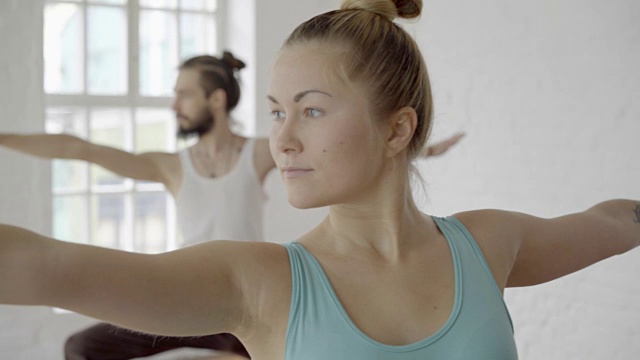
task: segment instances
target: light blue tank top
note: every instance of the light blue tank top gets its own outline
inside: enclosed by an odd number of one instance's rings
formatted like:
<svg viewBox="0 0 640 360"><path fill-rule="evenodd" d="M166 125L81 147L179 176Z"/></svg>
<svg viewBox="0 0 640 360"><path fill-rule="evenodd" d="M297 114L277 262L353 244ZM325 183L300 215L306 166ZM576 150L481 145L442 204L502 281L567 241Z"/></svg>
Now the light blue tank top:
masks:
<svg viewBox="0 0 640 360"><path fill-rule="evenodd" d="M292 275L292 297L286 339L285 360L333 360L337 359L366 360L517 360L512 323L502 296L489 268L476 242L461 222L454 217L440 218L433 217L435 222L448 241L452 256L455 274L455 298L452 312L444 326L431 336L415 343L399 346L386 345L370 338L357 328L345 311L319 262L297 242L284 244L288 251Z"/></svg>

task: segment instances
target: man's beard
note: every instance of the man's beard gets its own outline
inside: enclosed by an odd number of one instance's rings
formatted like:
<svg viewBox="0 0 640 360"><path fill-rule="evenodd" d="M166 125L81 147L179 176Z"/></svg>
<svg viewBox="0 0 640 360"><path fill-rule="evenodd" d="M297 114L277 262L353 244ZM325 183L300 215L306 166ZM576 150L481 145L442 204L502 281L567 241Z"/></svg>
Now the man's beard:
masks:
<svg viewBox="0 0 640 360"><path fill-rule="evenodd" d="M213 126L214 122L213 114L207 113L198 121L186 126L190 127L184 127L180 124L178 124L177 136L181 139L187 139L195 136L199 137L211 130ZM178 118L186 118L185 116L178 114L177 115Z"/></svg>

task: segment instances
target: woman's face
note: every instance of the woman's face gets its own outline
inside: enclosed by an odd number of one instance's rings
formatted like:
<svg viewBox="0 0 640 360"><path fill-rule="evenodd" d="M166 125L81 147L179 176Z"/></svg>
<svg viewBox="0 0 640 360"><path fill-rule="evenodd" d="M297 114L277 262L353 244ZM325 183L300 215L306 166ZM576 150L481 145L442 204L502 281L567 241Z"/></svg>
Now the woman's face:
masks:
<svg viewBox="0 0 640 360"><path fill-rule="evenodd" d="M370 194L380 182L384 158L378 129L370 115L366 91L360 84L341 80L338 75L340 52L313 43L291 46L283 49L274 66L267 95L273 117L270 139L271 152L287 188L289 203L298 208L310 208L338 204L350 204L367 203Z"/></svg>

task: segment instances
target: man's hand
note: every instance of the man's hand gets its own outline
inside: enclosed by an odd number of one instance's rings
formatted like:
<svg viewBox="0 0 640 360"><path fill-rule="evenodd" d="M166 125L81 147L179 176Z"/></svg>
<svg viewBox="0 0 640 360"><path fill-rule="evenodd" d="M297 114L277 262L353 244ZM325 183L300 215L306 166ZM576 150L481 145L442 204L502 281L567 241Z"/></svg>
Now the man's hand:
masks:
<svg viewBox="0 0 640 360"><path fill-rule="evenodd" d="M465 136L465 132L459 132L447 139L429 146L425 149L423 153L423 157L438 156L443 154L449 150L454 145L459 142L459 140Z"/></svg>

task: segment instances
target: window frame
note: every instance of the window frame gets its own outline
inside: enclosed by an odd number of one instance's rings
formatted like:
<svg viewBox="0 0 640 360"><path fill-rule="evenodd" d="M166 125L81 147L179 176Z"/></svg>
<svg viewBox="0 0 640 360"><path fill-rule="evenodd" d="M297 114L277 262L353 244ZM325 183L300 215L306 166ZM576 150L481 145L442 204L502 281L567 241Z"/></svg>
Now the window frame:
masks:
<svg viewBox="0 0 640 360"><path fill-rule="evenodd" d="M62 3L77 5L81 7L83 22L82 32L83 84L82 93L48 93L43 85L46 114L50 109L63 108L73 108L84 112L85 133L81 136L88 140L91 129L90 111L97 109L112 108L125 109L129 112L129 116L123 127L125 141L123 150L133 152L136 147L136 123L136 112L141 109L169 110L173 96L152 96L140 94L140 31L139 27L142 10L159 10L175 14L176 24L177 65L181 63L182 35L182 14L203 14L212 15L210 10L185 10L181 8L181 0L177 0L177 7L173 9L144 7L139 5L139 0L127 0L125 4L111 4L87 0L46 0L43 5L43 17L47 5ZM126 10L127 37L126 58L127 90L124 95L89 95L88 62L89 55L88 38L88 8L95 5L122 9ZM120 185L94 185L91 181L91 165L87 163L83 189L55 189L53 180L51 184L52 208L52 226L55 226L55 201L57 197L72 196L81 196L88 213L80 215L85 217L86 224L85 243L94 244L92 237L92 198L97 195L108 194L118 194L124 196L124 224L127 233L115 247L126 251L141 251L134 246L136 230L135 224L136 204L136 195L143 193L160 193L164 195L166 204L164 229L166 233L165 251L177 249L180 236L177 227L177 220L174 199L166 190L162 184L136 181L125 177ZM217 53L225 48L225 24L226 0L216 0L216 7L214 12ZM176 152L180 146L174 132L168 131L166 141L168 145L167 152ZM45 128L49 121L48 115L45 119ZM55 170L52 163L52 175Z"/></svg>

